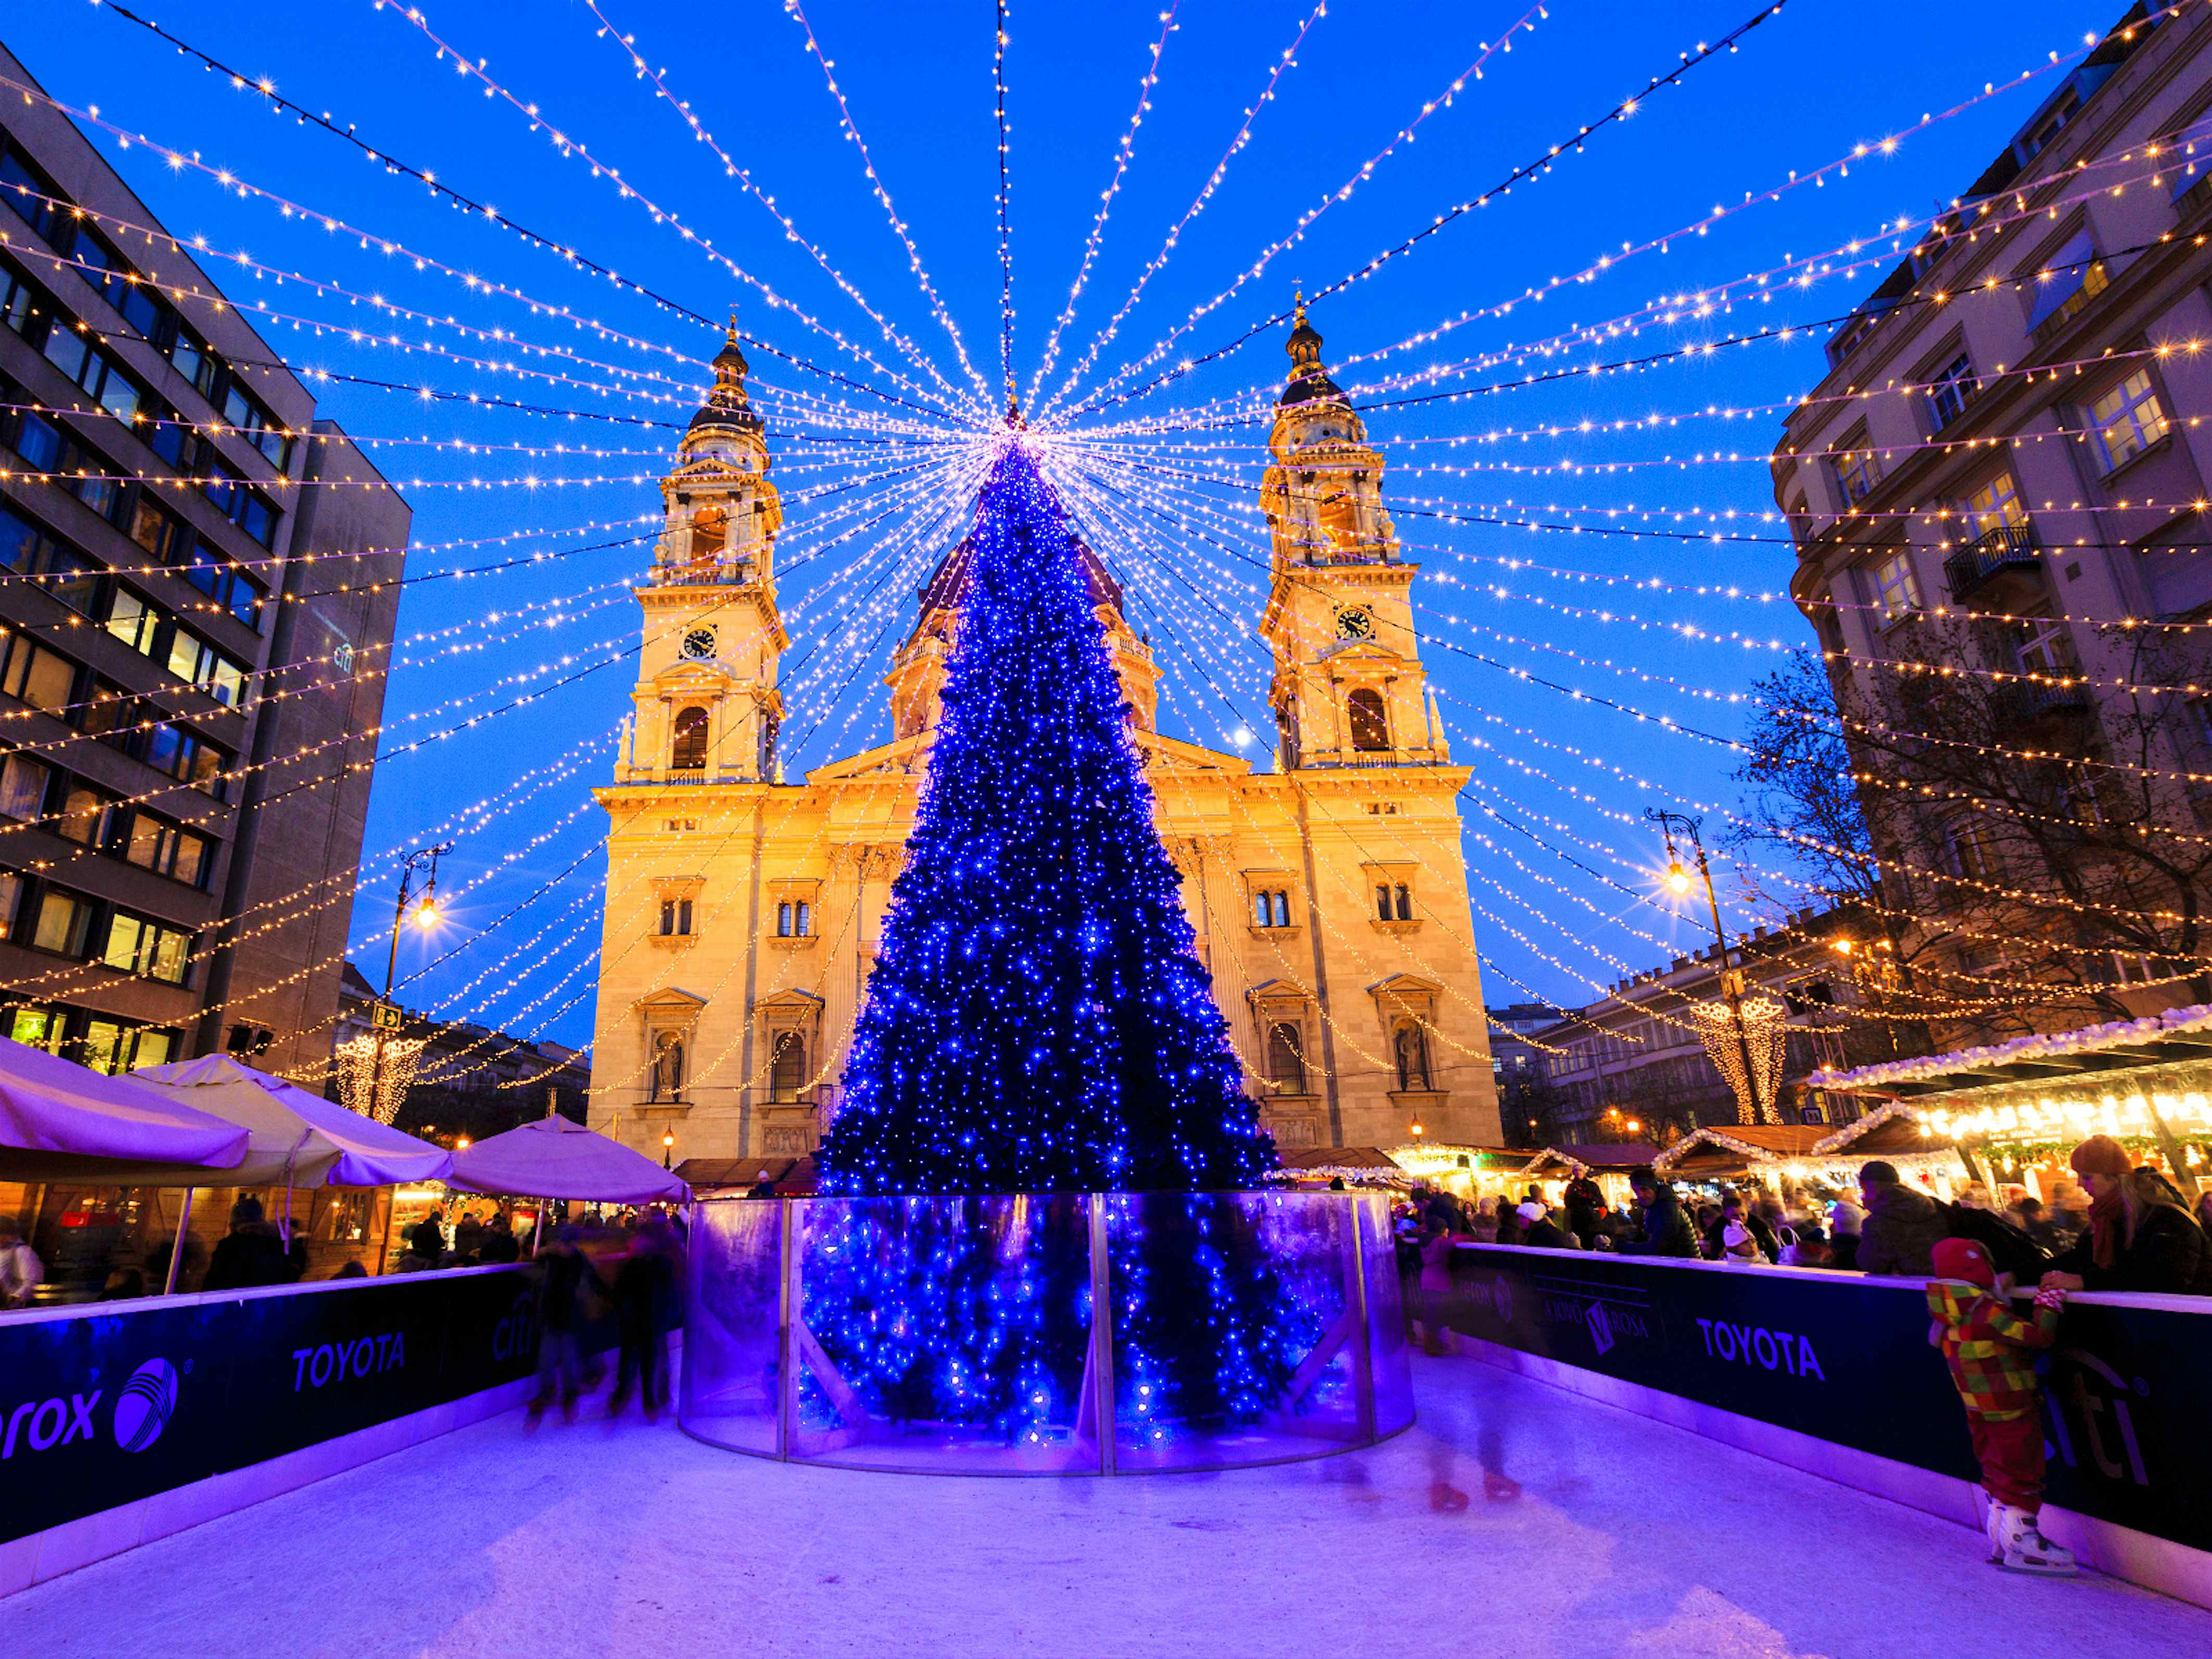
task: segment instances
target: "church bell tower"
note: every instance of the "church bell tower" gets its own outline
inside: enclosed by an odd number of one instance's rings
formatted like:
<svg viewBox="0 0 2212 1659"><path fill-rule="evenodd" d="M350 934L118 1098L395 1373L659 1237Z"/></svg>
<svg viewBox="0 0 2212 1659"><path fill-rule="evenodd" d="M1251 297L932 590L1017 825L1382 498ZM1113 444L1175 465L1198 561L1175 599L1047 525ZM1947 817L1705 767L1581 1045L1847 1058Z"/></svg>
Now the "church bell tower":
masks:
<svg viewBox="0 0 2212 1659"><path fill-rule="evenodd" d="M1449 759L1420 665L1410 597L1417 567L1402 560L1394 525L1381 500L1382 459L1367 442L1364 425L1322 362L1322 337L1310 324L1301 299L1287 348L1293 367L1277 403L1261 499L1272 538L1271 591L1259 627L1275 659L1269 700L1278 724L1280 764L1288 770L1316 766L1437 764Z"/></svg>
<svg viewBox="0 0 2212 1659"><path fill-rule="evenodd" d="M745 383L750 367L732 330L714 361L714 385L679 442L676 468L662 480L664 524L648 581L636 590L643 613L643 641L633 718L617 769L617 783L662 780L682 782L775 781L778 732L784 711L778 684L781 654L790 644L777 609L773 561L783 514L759 416L751 407Z"/></svg>

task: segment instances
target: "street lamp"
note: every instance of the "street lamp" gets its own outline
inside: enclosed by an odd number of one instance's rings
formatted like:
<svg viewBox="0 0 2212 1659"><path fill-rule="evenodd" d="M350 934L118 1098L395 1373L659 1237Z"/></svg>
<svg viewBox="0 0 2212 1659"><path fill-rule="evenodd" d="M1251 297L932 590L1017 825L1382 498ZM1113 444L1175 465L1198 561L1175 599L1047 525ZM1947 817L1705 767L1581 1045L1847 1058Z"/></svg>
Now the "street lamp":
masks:
<svg viewBox="0 0 2212 1659"><path fill-rule="evenodd" d="M1661 825L1670 864L1664 878L1666 885L1678 896L1688 892L1691 883L1676 847L1676 830L1686 836L1694 852L1698 875L1703 880L1719 957L1720 981L1743 1074L1747 1101L1746 1122L1758 1122L1761 1115L1760 1089L1743 1018L1740 983L1730 964L1729 947L1699 831L1700 818L1662 809L1647 807L1644 817Z"/></svg>
<svg viewBox="0 0 2212 1659"><path fill-rule="evenodd" d="M672 1170L672 1149L676 1140L672 1132L666 1132L662 1138L662 1143L664 1149L664 1170Z"/></svg>
<svg viewBox="0 0 2212 1659"><path fill-rule="evenodd" d="M396 975L398 941L404 922L414 872L427 862L428 876L414 915L417 927L426 933L435 927L441 918L436 899L436 863L441 855L453 849L450 842L410 851L403 860L392 929L383 998L374 1015L374 1047L368 1096L371 1115L379 1112L387 1029L398 1022L392 1018L391 1001Z"/></svg>

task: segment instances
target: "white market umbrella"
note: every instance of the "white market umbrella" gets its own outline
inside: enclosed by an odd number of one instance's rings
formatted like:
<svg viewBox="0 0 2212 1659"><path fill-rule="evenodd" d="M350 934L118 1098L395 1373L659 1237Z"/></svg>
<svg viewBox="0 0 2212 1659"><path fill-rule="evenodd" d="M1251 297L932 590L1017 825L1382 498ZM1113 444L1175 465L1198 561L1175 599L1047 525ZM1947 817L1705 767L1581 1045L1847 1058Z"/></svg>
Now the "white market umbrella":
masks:
<svg viewBox="0 0 2212 1659"><path fill-rule="evenodd" d="M228 1054L218 1054L139 1069L131 1075L166 1095L246 1130L248 1139L245 1158L235 1169L223 1171L221 1185L284 1187L284 1231L289 1237L291 1190L296 1187L372 1187L442 1178L451 1167L451 1155L443 1149L334 1104L284 1079L245 1066ZM181 1186L186 1189L185 1208L173 1249L165 1293L173 1291L181 1261L192 1187L216 1184L201 1172L180 1169L161 1171L138 1184Z"/></svg>
<svg viewBox="0 0 2212 1659"><path fill-rule="evenodd" d="M563 1117L555 1115L527 1121L517 1128L478 1141L456 1153L447 1185L458 1190L482 1194L629 1204L662 1200L689 1201L690 1189L684 1182L629 1147Z"/></svg>
<svg viewBox="0 0 2212 1659"><path fill-rule="evenodd" d="M229 1054L217 1054L183 1061L142 1068L131 1074L193 1108L246 1128L251 1139L243 1164L225 1174L225 1186L375 1187L443 1179L452 1166L452 1155L442 1148L339 1106L285 1079L245 1066ZM142 1184L211 1184L204 1179Z"/></svg>
<svg viewBox="0 0 2212 1659"><path fill-rule="evenodd" d="M247 1152L251 1133L235 1121L200 1109L189 1099L129 1076L109 1076L27 1045L0 1040L0 1179L136 1185L181 1184L231 1180Z"/></svg>

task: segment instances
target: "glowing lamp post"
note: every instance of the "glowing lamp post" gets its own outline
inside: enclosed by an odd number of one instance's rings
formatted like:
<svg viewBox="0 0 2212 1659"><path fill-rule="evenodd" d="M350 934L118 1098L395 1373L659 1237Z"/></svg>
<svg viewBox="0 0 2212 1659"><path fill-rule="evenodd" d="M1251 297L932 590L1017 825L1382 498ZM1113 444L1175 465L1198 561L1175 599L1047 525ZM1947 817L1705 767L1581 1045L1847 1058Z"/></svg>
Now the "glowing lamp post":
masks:
<svg viewBox="0 0 2212 1659"><path fill-rule="evenodd" d="M351 1108L386 1124L394 1120L423 1044L421 1039L392 1039L402 1022L391 1000L395 980L398 938L410 921L410 902L415 872L427 866L427 878L411 913L412 926L425 934L435 929L443 920L435 890L437 860L454 845L448 842L410 851L403 860L392 927L383 996L372 1012L373 1031L366 1045L359 1038L346 1046L355 1053L342 1056L341 1085ZM357 1078L362 1059L367 1059L366 1088L345 1086Z"/></svg>
<svg viewBox="0 0 2212 1659"><path fill-rule="evenodd" d="M1699 818L1661 809L1646 808L1644 817L1661 825L1669 862L1662 879L1668 890L1679 897L1689 894L1692 883L1677 849L1675 836L1678 830L1687 838L1694 854L1698 876L1702 881L1708 901L1711 923L1717 942L1721 985L1736 1060L1742 1069L1737 1089L1741 1121L1755 1124L1766 1115L1760 1069L1755 1064L1745 1023L1740 977L1731 967L1729 948L1699 830Z"/></svg>

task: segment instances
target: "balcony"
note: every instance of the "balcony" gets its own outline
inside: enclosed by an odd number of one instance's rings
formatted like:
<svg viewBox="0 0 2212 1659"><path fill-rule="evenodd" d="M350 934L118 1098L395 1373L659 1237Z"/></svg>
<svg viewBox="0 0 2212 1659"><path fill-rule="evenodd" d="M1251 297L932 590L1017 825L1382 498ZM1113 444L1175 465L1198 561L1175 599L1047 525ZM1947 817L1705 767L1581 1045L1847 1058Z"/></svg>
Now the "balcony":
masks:
<svg viewBox="0 0 2212 1659"><path fill-rule="evenodd" d="M1972 594L2005 580L2024 580L2033 586L2038 582L2042 556L2031 526L2000 525L1990 530L1946 559L1944 566L1947 583L1953 602L1963 605Z"/></svg>
<svg viewBox="0 0 2212 1659"><path fill-rule="evenodd" d="M1992 715L1997 724L2014 732L2029 732L2053 735L2073 723L2091 717L2094 702L2086 685L2018 682L1999 686L1992 701Z"/></svg>

